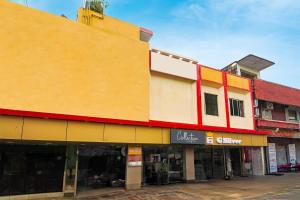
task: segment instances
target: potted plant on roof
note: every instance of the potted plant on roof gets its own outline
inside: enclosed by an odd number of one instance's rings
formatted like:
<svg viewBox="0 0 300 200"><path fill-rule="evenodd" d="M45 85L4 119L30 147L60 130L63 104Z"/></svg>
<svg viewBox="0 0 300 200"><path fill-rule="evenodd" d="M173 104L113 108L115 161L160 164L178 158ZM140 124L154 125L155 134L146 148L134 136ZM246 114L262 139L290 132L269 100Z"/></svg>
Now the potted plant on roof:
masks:
<svg viewBox="0 0 300 200"><path fill-rule="evenodd" d="M87 0L85 5L86 7L87 8L93 11L103 15L104 13L104 9L108 7L109 4L108 3L106 0Z"/></svg>

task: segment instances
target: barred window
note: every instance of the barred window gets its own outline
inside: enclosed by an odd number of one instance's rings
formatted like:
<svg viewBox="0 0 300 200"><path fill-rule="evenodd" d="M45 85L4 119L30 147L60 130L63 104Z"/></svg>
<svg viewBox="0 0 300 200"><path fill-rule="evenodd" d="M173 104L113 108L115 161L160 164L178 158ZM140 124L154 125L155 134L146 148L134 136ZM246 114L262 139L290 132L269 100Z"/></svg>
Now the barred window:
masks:
<svg viewBox="0 0 300 200"><path fill-rule="evenodd" d="M230 106L230 110L231 116L235 116L244 117L244 102L240 100L230 98L229 100Z"/></svg>
<svg viewBox="0 0 300 200"><path fill-rule="evenodd" d="M206 113L207 115L211 115L218 116L218 96L213 94L205 93L205 107Z"/></svg>

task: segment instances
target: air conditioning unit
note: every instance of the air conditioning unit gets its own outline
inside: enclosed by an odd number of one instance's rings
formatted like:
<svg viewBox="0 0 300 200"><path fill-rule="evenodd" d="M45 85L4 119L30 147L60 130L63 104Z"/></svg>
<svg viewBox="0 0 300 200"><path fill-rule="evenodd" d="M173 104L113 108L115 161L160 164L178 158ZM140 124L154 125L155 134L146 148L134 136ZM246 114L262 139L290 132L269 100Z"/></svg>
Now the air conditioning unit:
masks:
<svg viewBox="0 0 300 200"><path fill-rule="evenodd" d="M269 102L266 102L266 109L269 110L273 110L274 108L274 107L273 103Z"/></svg>
<svg viewBox="0 0 300 200"><path fill-rule="evenodd" d="M272 111L270 110L264 109L266 110L262 110L262 117L263 119L272 120Z"/></svg>
<svg viewBox="0 0 300 200"><path fill-rule="evenodd" d="M254 106L255 108L258 107L258 99L254 99Z"/></svg>
<svg viewBox="0 0 300 200"><path fill-rule="evenodd" d="M259 117L260 115L260 109L256 107L255 110L255 114L254 112L255 116L255 117Z"/></svg>

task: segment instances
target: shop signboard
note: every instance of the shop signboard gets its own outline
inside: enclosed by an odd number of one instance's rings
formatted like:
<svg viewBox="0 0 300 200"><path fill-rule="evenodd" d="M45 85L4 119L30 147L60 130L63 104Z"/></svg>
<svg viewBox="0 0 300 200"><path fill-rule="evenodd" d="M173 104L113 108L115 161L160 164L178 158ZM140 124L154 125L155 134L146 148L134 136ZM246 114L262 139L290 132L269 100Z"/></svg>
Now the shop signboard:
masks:
<svg viewBox="0 0 300 200"><path fill-rule="evenodd" d="M219 137L217 138L216 139L217 143L220 144L234 144L239 145L243 142L242 141L241 139L228 138L224 137Z"/></svg>
<svg viewBox="0 0 300 200"><path fill-rule="evenodd" d="M269 143L268 146L269 159L270 173L276 173L278 169L277 168L276 150L276 146L275 143Z"/></svg>
<svg viewBox="0 0 300 200"><path fill-rule="evenodd" d="M290 163L294 166L296 165L296 151L295 144L290 144L288 145L289 155L289 159Z"/></svg>
<svg viewBox="0 0 300 200"><path fill-rule="evenodd" d="M142 165L142 148L140 147L135 147L129 146L128 149L128 166L135 167L143 166Z"/></svg>
<svg viewBox="0 0 300 200"><path fill-rule="evenodd" d="M206 144L206 133L202 131L189 130L179 129L171 129L171 144Z"/></svg>

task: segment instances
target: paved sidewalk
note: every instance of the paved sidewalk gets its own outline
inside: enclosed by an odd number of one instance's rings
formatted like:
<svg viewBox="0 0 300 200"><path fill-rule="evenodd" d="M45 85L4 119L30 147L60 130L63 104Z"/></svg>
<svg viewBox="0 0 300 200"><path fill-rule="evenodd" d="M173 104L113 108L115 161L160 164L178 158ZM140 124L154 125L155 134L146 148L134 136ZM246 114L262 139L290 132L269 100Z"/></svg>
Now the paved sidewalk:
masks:
<svg viewBox="0 0 300 200"><path fill-rule="evenodd" d="M244 178L238 178L228 181L222 180L210 181L193 184L178 184L162 186L147 186L140 190L132 191L125 191L122 189L109 189L85 192L86 193L81 193L77 199L84 200L100 200L104 199L109 200L193 200L197 199L202 200L240 199L257 199L261 200L266 199L270 199L274 200L281 199L300 199L300 173L293 173L282 176L268 176Z"/></svg>

